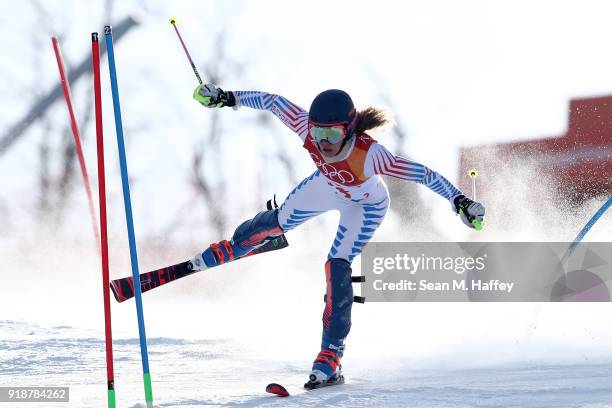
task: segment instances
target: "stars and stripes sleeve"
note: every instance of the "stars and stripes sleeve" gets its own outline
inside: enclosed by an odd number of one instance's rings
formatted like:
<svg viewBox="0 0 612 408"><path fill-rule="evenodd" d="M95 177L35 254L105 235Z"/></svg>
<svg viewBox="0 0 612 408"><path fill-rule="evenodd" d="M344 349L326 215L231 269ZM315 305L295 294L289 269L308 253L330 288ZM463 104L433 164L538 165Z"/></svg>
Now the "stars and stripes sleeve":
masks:
<svg viewBox="0 0 612 408"><path fill-rule="evenodd" d="M302 108L296 105L280 95L270 94L265 92L251 91L233 91L235 97L239 106L246 106L251 108L270 111L282 121L285 125L298 134L300 138L304 141L308 133L308 112Z"/></svg>
<svg viewBox="0 0 612 408"><path fill-rule="evenodd" d="M454 198L463 193L441 175L428 167L421 164L392 154L382 145L375 143L370 148L366 157L365 170L366 176L376 174L389 176L422 184L443 197L452 202Z"/></svg>

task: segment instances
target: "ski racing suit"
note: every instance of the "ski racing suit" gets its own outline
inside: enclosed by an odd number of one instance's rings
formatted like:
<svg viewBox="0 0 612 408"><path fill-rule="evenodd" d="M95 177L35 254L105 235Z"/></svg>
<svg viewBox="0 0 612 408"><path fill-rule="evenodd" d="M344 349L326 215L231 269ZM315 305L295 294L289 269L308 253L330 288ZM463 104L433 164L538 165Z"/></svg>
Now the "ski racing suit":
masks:
<svg viewBox="0 0 612 408"><path fill-rule="evenodd" d="M382 222L388 209L390 200L386 185L380 176L385 175L422 184L452 202L454 198L462 193L441 175L423 165L392 154L382 145L365 133L355 135L349 141L349 146L340 160L331 162L325 160L309 132L308 112L279 95L252 91L234 91L237 105L270 111L299 136L317 169L297 185L288 195L280 208L261 212L252 219L244 222L236 229L231 241L223 241L219 244L214 244L195 259L194 263L203 262L209 267L240 257L276 236L289 231L316 216L331 210L339 210L340 218L336 235L325 262L326 290L326 302L323 314L322 350L332 350L341 358L344 348L344 340L350 331L353 294L351 279L351 262L361 252Z"/></svg>

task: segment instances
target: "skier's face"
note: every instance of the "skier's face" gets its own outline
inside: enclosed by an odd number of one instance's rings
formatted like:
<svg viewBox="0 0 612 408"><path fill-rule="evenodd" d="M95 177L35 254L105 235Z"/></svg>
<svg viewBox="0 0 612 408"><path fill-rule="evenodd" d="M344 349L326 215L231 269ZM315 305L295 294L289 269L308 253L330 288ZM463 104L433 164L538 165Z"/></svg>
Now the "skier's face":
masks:
<svg viewBox="0 0 612 408"><path fill-rule="evenodd" d="M340 124L339 125L321 126L309 123L309 131L314 140L318 145L318 147L323 156L330 158L336 156L340 151L342 147L342 143L346 136L347 131L345 126Z"/></svg>
<svg viewBox="0 0 612 408"><path fill-rule="evenodd" d="M332 144L325 140L323 140L319 142L319 147L322 154L326 157L333 157L339 154L340 150L342 146L342 141L338 142L339 143Z"/></svg>

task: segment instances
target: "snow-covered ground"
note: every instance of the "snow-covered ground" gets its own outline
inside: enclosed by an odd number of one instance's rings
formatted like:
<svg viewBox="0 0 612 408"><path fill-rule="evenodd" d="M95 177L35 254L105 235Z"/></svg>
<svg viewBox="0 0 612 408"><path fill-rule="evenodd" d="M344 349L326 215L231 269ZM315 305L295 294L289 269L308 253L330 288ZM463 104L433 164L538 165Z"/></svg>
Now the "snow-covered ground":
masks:
<svg viewBox="0 0 612 408"><path fill-rule="evenodd" d="M312 232L300 230L290 235L290 248L240 261L185 278L146 293L143 297L155 405L162 407L259 406L430 407L612 407L612 327L607 324L610 303L368 303L353 307L353 324L343 362L347 385L307 393L301 389L319 346L324 285L318 254L327 252L326 239L313 240ZM106 383L101 283L99 262L92 245L60 242L38 235L40 256L31 256L32 245L15 245L13 257L4 266L4 284L0 304L0 386L70 386L70 404L66 407L105 407ZM116 394L119 407L143 407L144 394L134 301L112 302ZM142 250L141 271L186 258L186 249L152 255ZM268 382L282 382L295 396L284 399L264 393ZM112 279L129 274L129 262L113 256ZM611 223L607 216L604 224L593 230L594 237L603 238ZM28 407L51 405L30 403ZM119 252L113 244L111 254Z"/></svg>
<svg viewBox="0 0 612 408"><path fill-rule="evenodd" d="M330 406L353 407L566 407L600 408L612 407L612 364L524 365L505 365L476 369L414 369L408 360L367 362L351 361L346 385L308 392L301 389L308 360L261 359L256 350L243 349L231 339L210 339L191 340L167 337L149 338L150 363L152 368L155 405L162 407L264 406L283 407L315 407ZM45 327L16 321L0 320L0 384L15 386L70 386L70 402L63 407L105 407L105 384L104 341L86 330L67 326ZM141 382L138 338L115 339L115 363L118 407L143 407L143 387ZM284 383L293 395L287 399L265 394L265 384L272 381ZM28 407L48 407L57 405L28 403Z"/></svg>
<svg viewBox="0 0 612 408"><path fill-rule="evenodd" d="M422 407L612 407L612 364L517 366L506 365L481 369L425 370L412 368L409 361L378 361L375 366L352 361L345 386L307 392L300 389L304 379L304 368L309 361L284 361L258 358L256 350L238 350L231 339L210 339L194 340L160 337L149 340L155 402L159 407L273 406ZM92 337L88 331L66 326L46 327L8 320L0 322L0 330L3 334L0 344L0 384L15 386L70 386L70 407L100 407L105 405L105 371L103 339ZM115 339L118 406L142 406L143 392L139 372L138 338ZM287 399L267 395L263 390L270 381L283 382L294 395Z"/></svg>

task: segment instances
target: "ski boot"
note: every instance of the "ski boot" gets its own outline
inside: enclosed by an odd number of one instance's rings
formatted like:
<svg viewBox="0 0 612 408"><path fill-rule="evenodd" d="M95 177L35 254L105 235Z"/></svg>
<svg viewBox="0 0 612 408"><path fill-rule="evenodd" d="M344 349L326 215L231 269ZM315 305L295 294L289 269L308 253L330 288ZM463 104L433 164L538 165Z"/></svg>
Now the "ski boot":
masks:
<svg viewBox="0 0 612 408"><path fill-rule="evenodd" d="M333 350L325 349L320 351L314 362L311 374L309 376L309 381L303 387L310 390L331 385L344 383L344 378L341 370L340 357Z"/></svg>
<svg viewBox="0 0 612 408"><path fill-rule="evenodd" d="M235 256L233 242L223 240L218 243L211 244L204 252L197 255L191 260L191 270L196 271L200 271L229 262L233 261L237 258Z"/></svg>

